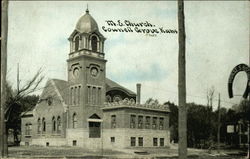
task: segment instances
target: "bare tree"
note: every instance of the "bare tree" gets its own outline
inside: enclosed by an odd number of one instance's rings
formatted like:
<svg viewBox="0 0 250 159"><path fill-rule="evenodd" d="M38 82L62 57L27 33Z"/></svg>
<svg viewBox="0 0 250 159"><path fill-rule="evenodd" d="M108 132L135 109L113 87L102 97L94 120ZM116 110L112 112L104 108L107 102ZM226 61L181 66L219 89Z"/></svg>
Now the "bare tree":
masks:
<svg viewBox="0 0 250 159"><path fill-rule="evenodd" d="M10 91L13 92L10 97L11 99L9 100L11 100L10 104L6 105L5 113L6 119L7 121L9 117L6 113L11 110L14 103L18 103L20 99L21 99L26 96L40 89L38 86L40 85L44 78L44 76L40 74L42 74L42 69L40 68L33 77L33 78L26 83L21 89L19 87L16 91ZM20 80L17 80L18 84L18 88L20 84Z"/></svg>
<svg viewBox="0 0 250 159"><path fill-rule="evenodd" d="M214 94L215 90L214 86L213 86L207 90L207 106L209 111L207 113L210 124L208 125L210 125L209 132L209 151L212 147L213 143L212 128L212 125L211 127L212 122L211 115L212 115L213 107Z"/></svg>
<svg viewBox="0 0 250 159"><path fill-rule="evenodd" d="M24 103L22 102L24 98L31 94L40 89L39 86L43 80L44 78L43 74L42 76L42 71L40 68L33 77L28 81L20 88L19 89L20 81L21 80L17 80L18 83L16 84L18 85L17 90L12 90L12 88L7 82L5 87L6 93L6 99L4 113L5 126L9 125L10 122L12 126L11 127L14 131L13 132L15 144L19 142L18 135L18 130L20 130L20 123L16 123L16 121L20 121L21 119L21 108ZM8 130L10 127L6 127L5 129L5 133L6 139L8 135ZM23 113L30 111L31 108L34 108L32 107L28 108ZM13 125L13 119L14 121L15 125L14 127ZM7 139L6 142L5 144L7 145Z"/></svg>
<svg viewBox="0 0 250 159"><path fill-rule="evenodd" d="M213 104L214 95L215 89L213 85L211 88L207 90L207 106L212 108Z"/></svg>

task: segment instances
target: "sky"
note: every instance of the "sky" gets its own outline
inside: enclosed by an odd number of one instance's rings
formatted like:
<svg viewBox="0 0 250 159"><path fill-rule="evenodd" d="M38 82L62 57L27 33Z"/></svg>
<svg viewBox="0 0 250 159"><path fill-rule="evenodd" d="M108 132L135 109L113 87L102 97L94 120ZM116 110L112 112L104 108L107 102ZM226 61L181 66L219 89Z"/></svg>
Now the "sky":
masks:
<svg viewBox="0 0 250 159"><path fill-rule="evenodd" d="M45 79L41 85L43 87L48 79L55 78L67 80L67 60L69 52L69 43L68 38L73 31L78 20L85 12L87 5L91 15L95 19L99 26L99 30L107 39L104 46L105 58L108 61L106 65L106 76L120 84L136 92L136 83L142 83L142 104L150 97L157 99L162 103L169 101L178 104L178 34L174 33L162 34L150 34L131 32L105 32L102 28L120 28L109 26L106 21L111 20L115 22L119 20L124 23L127 20L133 23L148 22L153 25L157 29L161 28L174 30L178 30L177 7L177 1L125 1L121 2L109 1L37 1L10 1L9 6L8 51L8 58L7 79L15 89L16 84L17 66L19 62L21 86L34 76L38 69L42 68ZM221 106L228 108L240 102L242 96L236 96L232 99L229 99L227 89L227 83L231 70L237 65L241 63L249 64L249 9L249 2L245 1L185 1L186 52L186 70L187 102L191 102L207 105L207 92L211 87L215 88L214 108L217 109L218 98L218 94L221 93ZM246 86L247 78L246 74L242 72L236 76L233 88L236 95L242 95ZM37 94L42 93L39 90Z"/></svg>

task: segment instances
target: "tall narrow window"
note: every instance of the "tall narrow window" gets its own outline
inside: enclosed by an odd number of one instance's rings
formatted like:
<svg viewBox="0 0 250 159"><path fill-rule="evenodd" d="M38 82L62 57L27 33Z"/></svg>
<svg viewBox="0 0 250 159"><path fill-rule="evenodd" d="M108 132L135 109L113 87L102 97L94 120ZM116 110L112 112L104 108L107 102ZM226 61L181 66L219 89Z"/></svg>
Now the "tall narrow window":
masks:
<svg viewBox="0 0 250 159"><path fill-rule="evenodd" d="M74 113L72 119L73 117L72 121L73 120L72 126L73 128L77 128L77 118L76 113Z"/></svg>
<svg viewBox="0 0 250 159"><path fill-rule="evenodd" d="M79 86L78 89L78 104L80 104L80 100L81 92L81 86Z"/></svg>
<svg viewBox="0 0 250 159"><path fill-rule="evenodd" d="M98 88L98 104L101 104L101 88Z"/></svg>
<svg viewBox="0 0 250 159"><path fill-rule="evenodd" d="M135 128L135 122L136 116L135 115L131 115L130 118L130 128Z"/></svg>
<svg viewBox="0 0 250 159"><path fill-rule="evenodd" d="M130 142L131 142L131 146L136 146L136 138L135 137L131 137Z"/></svg>
<svg viewBox="0 0 250 159"><path fill-rule="evenodd" d="M53 133L56 132L56 121L54 116L53 115L52 122L52 131Z"/></svg>
<svg viewBox="0 0 250 159"><path fill-rule="evenodd" d="M25 135L29 135L28 132L28 123L26 123L25 126Z"/></svg>
<svg viewBox="0 0 250 159"><path fill-rule="evenodd" d="M163 130L164 122L164 118L159 118L159 129L162 130Z"/></svg>
<svg viewBox="0 0 250 159"><path fill-rule="evenodd" d="M146 117L145 128L148 129L150 128L150 116L148 116Z"/></svg>
<svg viewBox="0 0 250 159"><path fill-rule="evenodd" d="M74 95L73 100L73 104L76 105L77 97L77 87L74 87L74 93L73 97Z"/></svg>
<svg viewBox="0 0 250 159"><path fill-rule="evenodd" d="M61 120L60 116L58 116L57 121L57 133L61 133Z"/></svg>
<svg viewBox="0 0 250 159"><path fill-rule="evenodd" d="M92 87L88 86L87 91L87 102L89 105L91 98L91 88Z"/></svg>
<svg viewBox="0 0 250 159"><path fill-rule="evenodd" d="M73 105L73 99L74 101L73 94L73 88L72 86L71 90L70 94L71 92L70 97L70 104Z"/></svg>
<svg viewBox="0 0 250 159"><path fill-rule="evenodd" d="M46 132L46 122L44 117L42 120L42 131L45 132Z"/></svg>
<svg viewBox="0 0 250 159"><path fill-rule="evenodd" d="M153 146L158 146L158 138L153 138Z"/></svg>
<svg viewBox="0 0 250 159"><path fill-rule="evenodd" d="M92 36L91 41L92 51L97 51L97 37L96 36Z"/></svg>
<svg viewBox="0 0 250 159"><path fill-rule="evenodd" d="M40 134L41 132L41 120L42 119L38 118L37 123L37 133Z"/></svg>
<svg viewBox="0 0 250 159"><path fill-rule="evenodd" d="M25 128L25 135L30 136L31 134L32 128L32 124L30 123L26 123Z"/></svg>
<svg viewBox="0 0 250 159"><path fill-rule="evenodd" d="M138 140L138 146L143 146L143 137L139 137Z"/></svg>
<svg viewBox="0 0 250 159"><path fill-rule="evenodd" d="M75 39L75 51L78 51L79 49L79 39L78 35Z"/></svg>
<svg viewBox="0 0 250 159"><path fill-rule="evenodd" d="M96 87L93 87L92 90L92 104L96 104Z"/></svg>
<svg viewBox="0 0 250 159"><path fill-rule="evenodd" d="M152 125L152 129L157 129L157 117L153 117Z"/></svg>
<svg viewBox="0 0 250 159"><path fill-rule="evenodd" d="M138 116L138 128L141 129L143 128L143 116Z"/></svg>
<svg viewBox="0 0 250 159"><path fill-rule="evenodd" d="M112 115L111 118L111 128L116 128L116 115Z"/></svg>
<svg viewBox="0 0 250 159"><path fill-rule="evenodd" d="M164 146L164 138L160 138L160 146Z"/></svg>

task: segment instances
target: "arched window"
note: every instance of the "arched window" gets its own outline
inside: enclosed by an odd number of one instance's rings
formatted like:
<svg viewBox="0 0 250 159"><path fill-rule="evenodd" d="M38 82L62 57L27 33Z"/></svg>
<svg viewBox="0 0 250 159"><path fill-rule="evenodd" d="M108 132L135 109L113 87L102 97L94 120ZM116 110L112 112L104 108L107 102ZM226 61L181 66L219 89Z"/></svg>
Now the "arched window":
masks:
<svg viewBox="0 0 250 159"><path fill-rule="evenodd" d="M97 51L97 37L96 36L92 36L91 41L92 51Z"/></svg>
<svg viewBox="0 0 250 159"><path fill-rule="evenodd" d="M58 116L57 121L57 132L60 133L61 133L61 120L60 116Z"/></svg>
<svg viewBox="0 0 250 159"><path fill-rule="evenodd" d="M75 51L78 51L79 49L79 40L80 40L78 35L75 39Z"/></svg>
<svg viewBox="0 0 250 159"><path fill-rule="evenodd" d="M42 131L45 132L46 132L46 122L44 117L42 120Z"/></svg>
<svg viewBox="0 0 250 159"><path fill-rule="evenodd" d="M77 128L77 120L76 113L74 113L73 116L73 126L71 127L76 128Z"/></svg>
<svg viewBox="0 0 250 159"><path fill-rule="evenodd" d="M37 133L40 134L41 132L41 120L42 119L38 118L37 123Z"/></svg>
<svg viewBox="0 0 250 159"><path fill-rule="evenodd" d="M54 116L53 115L52 122L52 132L55 132L56 130L56 121Z"/></svg>

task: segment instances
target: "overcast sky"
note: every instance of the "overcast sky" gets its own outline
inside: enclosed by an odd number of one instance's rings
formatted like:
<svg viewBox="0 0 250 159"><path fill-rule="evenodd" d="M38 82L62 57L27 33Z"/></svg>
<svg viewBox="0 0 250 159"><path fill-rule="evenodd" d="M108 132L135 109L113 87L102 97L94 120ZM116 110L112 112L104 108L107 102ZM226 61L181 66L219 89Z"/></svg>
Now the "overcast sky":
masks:
<svg viewBox="0 0 250 159"><path fill-rule="evenodd" d="M43 1L38 2L30 1L10 1L9 6L8 60L8 73L7 77L11 84L16 85L17 62L20 66L20 76L22 84L33 76L41 66L46 79L50 78L67 79L66 61L69 51L69 43L67 39L73 31L78 20L85 12L88 3L90 13L94 18L98 24L99 30L107 39L105 42L105 58L108 60L106 70L107 77L134 91L136 90L136 83L142 83L142 102L151 97L158 99L162 103L168 101L178 103L178 71L177 67L178 53L178 34L157 34L157 36L149 36L145 34L131 33L119 33L105 32L102 27L108 27L106 20L120 21L128 20L135 23L143 22L147 21L159 28L178 30L177 17L177 2L173 1L158 1L154 2L146 1L139 1L135 2L129 1L120 2L108 1L81 2L59 1L55 2ZM234 66L240 63L249 63L249 2L240 1L236 2L231 1L216 2L187 1L185 5L186 45L186 67L187 89L187 101L202 104L207 104L206 93L208 89L214 86L216 99L220 91L222 100L222 106L229 108L232 104L236 104L240 101L241 97L236 97L233 99L228 99L227 86L227 81L230 73ZM236 76L234 87L234 93L239 95L243 93L246 85L247 77L243 72ZM217 102L215 99L213 107L217 107Z"/></svg>

